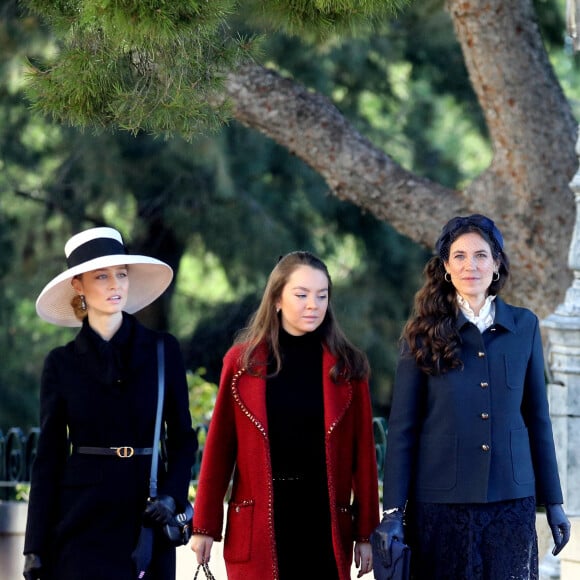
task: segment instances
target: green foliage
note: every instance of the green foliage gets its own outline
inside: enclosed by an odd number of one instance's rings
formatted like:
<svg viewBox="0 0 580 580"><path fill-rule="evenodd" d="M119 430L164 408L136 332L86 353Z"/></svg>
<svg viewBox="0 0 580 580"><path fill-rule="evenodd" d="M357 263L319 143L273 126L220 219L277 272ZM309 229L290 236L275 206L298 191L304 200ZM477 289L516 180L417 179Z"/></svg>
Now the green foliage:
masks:
<svg viewBox="0 0 580 580"><path fill-rule="evenodd" d="M346 34L350 36L370 30L374 24L397 13L410 0L268 0L252 0L246 3L245 12L247 20L258 26L292 35L299 36L306 40L317 41Z"/></svg>
<svg viewBox="0 0 580 580"><path fill-rule="evenodd" d="M26 0L25 4L33 13L45 18L60 37L61 49L52 58L42 61L29 61L27 94L35 110L60 122L81 128L105 129L120 128L135 134L142 131L167 137L177 133L189 141L197 134L216 132L230 117L229 104L220 99L225 74L245 60L259 56L261 40L258 35L242 36L230 28L228 19L238 8L250 19L261 20L264 26L310 37L323 38L360 27L367 29L370 22L378 21L402 6L406 0L283 0L254 0L239 7L234 0L214 0L210 1L182 0L165 1L115 0Z"/></svg>
<svg viewBox="0 0 580 580"><path fill-rule="evenodd" d="M580 68L580 53L572 51L570 38L566 37L563 43L563 34L564 28L563 23L566 7L566 0L534 0L543 18L539 21L544 33L547 22L553 24L546 33L552 46L549 55L550 59L563 90L571 105L576 119L580 119L580 84L578 80Z"/></svg>
<svg viewBox="0 0 580 580"><path fill-rule="evenodd" d="M204 368L198 368L195 372L191 371L187 371L187 379L190 403L190 411L194 428L208 426L215 402L217 391L217 384L209 382L204 378L205 372ZM203 443L202 439L199 443Z"/></svg>
<svg viewBox="0 0 580 580"><path fill-rule="evenodd" d="M114 0L26 0L25 4L31 12L45 18L70 43L74 43L80 34L101 31L103 39L115 50L122 49L128 46L140 46L144 48L162 48L180 42L183 37L218 28L225 18L235 10L235 0L212 0L212 2L193 0L124 0L120 1Z"/></svg>
<svg viewBox="0 0 580 580"><path fill-rule="evenodd" d="M30 489L30 484L17 484L14 490L15 498L14 496L15 501L28 501Z"/></svg>
<svg viewBox="0 0 580 580"><path fill-rule="evenodd" d="M206 370L202 368L198 368L195 372L187 371L187 379L189 396L190 410L193 428L195 429L199 446L195 463L193 467L193 472L194 476L199 473L201 462L202 450L206 440L207 432L216 399L217 389L217 385L209 382L204 377ZM190 498L193 499L194 495L194 490L190 488Z"/></svg>
<svg viewBox="0 0 580 580"><path fill-rule="evenodd" d="M36 110L58 121L82 128L122 128L134 134L143 131L169 136L176 132L189 139L198 134L217 130L229 116L229 104L211 104L221 90L225 73L247 58L257 55L259 38L230 35L223 21L232 10L233 2L226 0L207 2L180 1L170 2L129 2L89 1L49 3L31 0L28 4L32 10L49 18L60 33L63 41L60 52L48 60L29 61L27 94Z"/></svg>

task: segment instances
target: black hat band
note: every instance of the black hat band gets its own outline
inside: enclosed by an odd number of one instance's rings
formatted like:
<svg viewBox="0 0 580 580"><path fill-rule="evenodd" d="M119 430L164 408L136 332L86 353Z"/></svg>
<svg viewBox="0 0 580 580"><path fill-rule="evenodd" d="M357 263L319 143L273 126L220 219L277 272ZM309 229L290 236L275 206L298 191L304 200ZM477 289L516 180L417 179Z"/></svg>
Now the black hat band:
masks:
<svg viewBox="0 0 580 580"><path fill-rule="evenodd" d="M117 241L111 238L98 238L87 242L77 247L67 258L67 265L69 269L82 264L91 260L109 255L127 254L128 253L124 245Z"/></svg>

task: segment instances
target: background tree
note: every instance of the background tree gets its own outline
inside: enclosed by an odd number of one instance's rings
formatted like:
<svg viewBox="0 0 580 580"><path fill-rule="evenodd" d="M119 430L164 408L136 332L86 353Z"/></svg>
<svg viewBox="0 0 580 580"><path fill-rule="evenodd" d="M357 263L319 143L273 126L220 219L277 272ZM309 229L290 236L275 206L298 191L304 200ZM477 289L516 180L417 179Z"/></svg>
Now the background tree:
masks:
<svg viewBox="0 0 580 580"><path fill-rule="evenodd" d="M225 86L237 120L266 134L306 162L323 177L333 194L365 209L419 243L431 245L445 219L454 214L479 211L493 215L506 234L514 264L513 294L544 315L557 304L569 282L565 249L572 233L574 206L568 184L577 164L574 148L577 125L544 48L532 0L477 0L467 3L457 0L447 0L445 7L449 13L495 154L489 166L461 189L446 187L411 171L360 133L329 98L290 78L289 71L278 71L255 64L244 64L229 74ZM49 69L38 69L31 91L38 108L74 123L111 123L136 130L143 124L133 114L124 115L125 108L133 110L127 95L146 84L148 96L175 88L176 82L163 67L174 52L176 42L186 44L199 25L197 2L179 1L159 19L152 17L160 7L138 2L91 11L92 2L84 2L78 12L71 11L76 4L28 0L29 6L52 19L57 30L71 35L65 49ZM335 0L321 3L292 0L255 1L239 5L229 4L228 9L238 8L237 17L255 17L259 10L264 30L279 29L309 38L328 38L348 26L362 26L398 3ZM143 70L136 65L114 96L98 90L111 73L102 73L98 82L88 77L83 94L100 94L99 102L93 107L86 107L86 100L77 101L79 71L91 69L96 59L109 69L113 63L126 62L145 51L156 67ZM194 113L171 115L152 99L142 105L150 108L140 118L154 118L165 111L159 124L147 121L146 128L158 132L177 130L186 133ZM195 58L186 62L195 70L180 69L180 81L191 91L198 79ZM227 59L218 63L208 78L216 79ZM235 58L253 43L238 42ZM225 31L215 26L214 43ZM215 22L223 22L224 6L222 13L213 14ZM221 107L218 90L209 94ZM432 1L428 8L440 7L441 2ZM223 42L227 45L235 35L226 36ZM179 28L184 13L186 24ZM79 56L77 45L85 47Z"/></svg>
<svg viewBox="0 0 580 580"><path fill-rule="evenodd" d="M119 228L134 250L154 254L175 266L177 277L169 294L141 315L156 327L170 327L181 339L190 368L207 367L205 378L216 381L223 353L260 293L266 277L278 255L299 247L316 251L329 262L337 288L336 305L349 334L369 353L374 368L372 386L377 415L387 407L398 336L428 252L395 231L391 225L430 247L444 220L454 213L482 210L497 215L513 256L511 225L512 198L505 194L505 203L491 195L470 197L472 183L487 172L494 157L484 113L480 108L448 13L443 11L443 1L414 3L396 16L344 36L336 34L338 22L330 18L321 36L314 25L299 35L289 34L277 24L260 24L248 11L248 4L228 19L228 29L245 39L259 38L263 67L250 63L223 78L225 92L211 91L212 100L231 94L230 109L237 119L216 132L185 140L176 132L212 127L195 122L177 115L164 117L174 124L158 127L160 133L175 133L171 139L155 139L143 130L119 122L130 131L81 130L31 114L22 96L22 55L39 64L58 54L53 28L43 28L37 18L16 12L16 2L5 3L0 23L4 81L0 104L3 171L0 175L2 261L1 350L11 353L10 364L0 369L0 389L9 404L0 407L0 425L34 423L38 371L48 347L72 337L70 330L54 328L37 320L33 301L42 285L63 266L62 247L67 237L78 228L105 223ZM563 51L561 11L553 1L537 2L544 41L553 43L551 57L562 81L574 79L572 61ZM538 276L565 260L569 237L558 230L563 245L558 255L545 254L553 261L522 276ZM566 267L560 268L561 292L568 286ZM516 285L512 286L516 301L526 301ZM566 186L569 176L560 176L559 187ZM543 295L534 296L535 303L549 300ZM209 85L219 89L219 77Z"/></svg>
<svg viewBox="0 0 580 580"><path fill-rule="evenodd" d="M10 266L3 278L3 291L19 299L5 304L7 340L1 344L9 349L11 364L21 375L16 381L5 366L0 372L0 387L10 403L1 409L0 424L34 424L38 376L45 353L52 346L72 338L72 331L45 325L34 316L34 299L49 276L63 268L62 246L68 235L82 227L107 224L120 228L133 251L143 251L168 261L178 273L176 287L139 317L159 328L173 327L186 345L202 314L217 343L196 332L186 353L190 367L208 366L207 379L216 380L221 358L236 330L244 323L249 312L225 326L220 311L242 307L261 291L266 276L279 255L300 246L322 253L336 271L337 303L342 318L373 357L378 400L386 401L392 370L394 344L420 269L421 260L408 260L409 256L422 256L422 252L400 238L389 227L350 205L328 197L322 180L281 147L239 126L226 127L221 135L186 144L181 139L157 140L142 133L102 133L97 135L47 123L39 116L31 116L19 93L19 71L21 54L37 60L52 47L50 34L33 18L22 18L5 8L5 69L6 89L14 96L1 102L7 124L3 127L5 159L1 202L14 222L6 241L17 241L6 261ZM391 268L384 270L385 258L392 250L398 256L391 261ZM281 41L272 53L285 54L286 45ZM18 246L20 235L27 239L26 246ZM19 336L18 344L8 337ZM30 156L35 163L23 163Z"/></svg>

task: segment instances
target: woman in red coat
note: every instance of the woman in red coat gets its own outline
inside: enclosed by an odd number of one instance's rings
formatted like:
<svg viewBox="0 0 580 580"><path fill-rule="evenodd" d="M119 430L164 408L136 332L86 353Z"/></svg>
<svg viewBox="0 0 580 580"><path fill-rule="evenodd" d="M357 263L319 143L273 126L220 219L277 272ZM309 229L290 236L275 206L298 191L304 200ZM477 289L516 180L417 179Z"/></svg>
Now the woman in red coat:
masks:
<svg viewBox="0 0 580 580"><path fill-rule="evenodd" d="M219 390L204 452L195 504L193 548L200 563L209 561L212 542L222 540L224 498L234 472L225 533L224 557L229 580L288 580L299 578L349 579L353 552L360 576L372 570L370 535L378 521L378 484L368 380L369 370L366 356L348 341L336 321L330 304L331 280L326 265L311 253L294 251L281 259L271 273L260 306L224 358Z"/></svg>

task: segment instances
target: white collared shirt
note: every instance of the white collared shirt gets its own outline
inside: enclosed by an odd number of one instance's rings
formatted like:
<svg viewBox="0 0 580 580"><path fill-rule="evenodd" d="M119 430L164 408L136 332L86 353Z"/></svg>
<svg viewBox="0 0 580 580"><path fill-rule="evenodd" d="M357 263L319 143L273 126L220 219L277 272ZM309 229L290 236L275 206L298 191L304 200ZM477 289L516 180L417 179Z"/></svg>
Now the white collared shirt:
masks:
<svg viewBox="0 0 580 580"><path fill-rule="evenodd" d="M495 317L495 295L488 295L483 305L480 310L479 315L475 315L467 300L458 293L457 298L458 304L461 310L468 320L474 324L482 332L494 324Z"/></svg>

